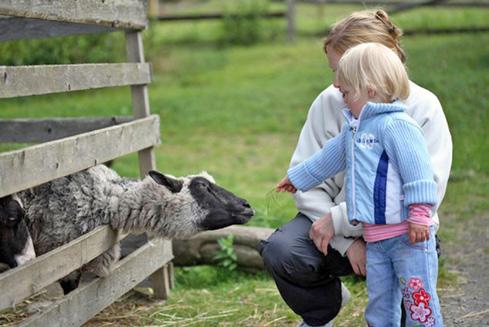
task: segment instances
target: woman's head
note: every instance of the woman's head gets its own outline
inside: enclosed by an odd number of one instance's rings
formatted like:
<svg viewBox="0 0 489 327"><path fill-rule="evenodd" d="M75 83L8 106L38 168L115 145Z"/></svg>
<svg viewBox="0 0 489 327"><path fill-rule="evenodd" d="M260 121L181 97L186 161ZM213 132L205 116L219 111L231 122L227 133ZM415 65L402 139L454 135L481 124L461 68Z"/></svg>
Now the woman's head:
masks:
<svg viewBox="0 0 489 327"><path fill-rule="evenodd" d="M350 106L351 102L360 99L377 102L391 102L397 99L404 99L408 97L409 93L409 82L408 75L404 66L397 54L387 47L379 43L362 43L347 50L339 60L335 83L343 94L346 103Z"/></svg>
<svg viewBox="0 0 489 327"><path fill-rule="evenodd" d="M373 42L379 43L393 50L399 57L402 62L406 62L406 57L404 51L400 45L400 39L402 32L398 27L391 22L387 14L382 10L375 10L373 11L364 11L356 12L336 23L331 30L324 42L324 50L329 59L331 67L335 72L337 61L349 48L362 43Z"/></svg>

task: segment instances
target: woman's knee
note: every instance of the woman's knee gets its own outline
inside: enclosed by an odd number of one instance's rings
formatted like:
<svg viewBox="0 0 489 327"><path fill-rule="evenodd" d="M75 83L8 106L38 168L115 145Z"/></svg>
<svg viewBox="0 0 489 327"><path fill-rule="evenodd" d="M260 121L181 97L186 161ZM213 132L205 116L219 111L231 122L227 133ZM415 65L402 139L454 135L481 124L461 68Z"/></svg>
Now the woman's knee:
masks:
<svg viewBox="0 0 489 327"><path fill-rule="evenodd" d="M316 256L317 252L310 241L301 238L291 239L287 237L279 230L278 230L266 240L262 241L260 252L263 258L265 266L270 273L277 274L282 277L293 280L298 282L303 281L314 281L319 278L322 278L318 272L323 258Z"/></svg>

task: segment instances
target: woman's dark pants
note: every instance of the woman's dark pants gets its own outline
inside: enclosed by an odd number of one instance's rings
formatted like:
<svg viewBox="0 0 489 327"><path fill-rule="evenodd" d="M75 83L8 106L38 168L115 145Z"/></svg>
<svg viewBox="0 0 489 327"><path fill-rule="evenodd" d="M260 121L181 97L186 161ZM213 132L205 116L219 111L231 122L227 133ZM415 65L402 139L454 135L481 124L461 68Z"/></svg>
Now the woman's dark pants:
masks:
<svg viewBox="0 0 489 327"><path fill-rule="evenodd" d="M339 276L352 275L353 271L348 259L329 246L327 256L319 252L309 236L309 232L312 223L307 217L299 213L294 219L278 229L266 240L262 241L260 251L267 269L274 279L282 297L289 307L307 323L312 326L318 326L326 324L337 315L341 307L341 285Z"/></svg>

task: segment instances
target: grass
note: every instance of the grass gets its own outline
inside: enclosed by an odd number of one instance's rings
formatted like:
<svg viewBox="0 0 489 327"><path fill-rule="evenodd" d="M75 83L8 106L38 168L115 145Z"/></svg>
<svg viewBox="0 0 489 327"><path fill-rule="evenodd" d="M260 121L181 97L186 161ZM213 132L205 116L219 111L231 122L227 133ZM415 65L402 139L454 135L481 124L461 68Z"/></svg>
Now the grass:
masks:
<svg viewBox="0 0 489 327"><path fill-rule="evenodd" d="M274 185L285 172L310 104L320 91L330 83L332 76L321 50L320 38L302 36L293 44L287 44L278 33L273 41L262 42L252 47L223 45L219 41L220 26L218 22L196 23L170 23L153 26L147 37L151 46L148 50L154 69L154 80L149 89L152 112L161 115L162 145L156 149L158 168L175 176L206 170L215 176L218 182L251 202L257 213L250 225L276 228L295 215L295 209L290 196L272 193ZM448 215L457 217L442 226L441 237L449 242L461 224L469 222L472 215L488 211L489 164L486 159L489 147L485 129L489 122L487 87L489 83L489 34L474 34L406 37L403 42L408 54L409 71L413 80L437 94L443 104L454 142L453 172L440 217ZM176 272L176 288L165 305L133 301L121 302L93 320L94 324L181 326L294 326L298 319L282 301L272 280L264 273L252 275L239 272L228 273L220 267L179 268ZM22 117L89 116L105 116L131 114L129 88L112 89L3 100L0 118ZM488 10L423 9L400 14L393 18L405 28L483 25L489 18ZM300 5L298 23L300 32L317 31L325 28L337 18L358 7L344 6L331 6L321 15L314 7ZM346 278L346 283L354 295L352 302L342 311L335 326L359 326L363 320L361 308L366 305L365 284L357 278ZM115 169L127 176L137 176L137 160L134 154L115 160ZM454 284L457 277L442 268L441 284L447 287ZM281 32L284 22L274 21L268 26ZM2 145L1 150L13 149L19 145Z"/></svg>

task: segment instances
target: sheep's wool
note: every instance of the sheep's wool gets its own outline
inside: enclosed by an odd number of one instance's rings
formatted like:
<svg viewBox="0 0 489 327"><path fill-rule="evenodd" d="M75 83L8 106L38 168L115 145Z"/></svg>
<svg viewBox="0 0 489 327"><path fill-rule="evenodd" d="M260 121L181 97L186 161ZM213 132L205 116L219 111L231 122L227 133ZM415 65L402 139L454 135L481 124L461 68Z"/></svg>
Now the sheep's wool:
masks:
<svg viewBox="0 0 489 327"><path fill-rule="evenodd" d="M100 165L70 176L63 177L18 194L24 204L26 213L30 220L30 231L37 254L41 255L86 233L101 225L109 225L114 229L129 233L140 233L147 232L154 236L168 238L179 238L192 235L199 231L199 225L209 212L200 208L192 197L188 188L191 178L185 177L180 179L183 183L182 191L173 194L165 186L155 183L149 176L139 182L118 176L114 171L105 166ZM89 265L91 270L100 275L107 273L107 266L116 261L119 255L119 245L95 259Z"/></svg>

